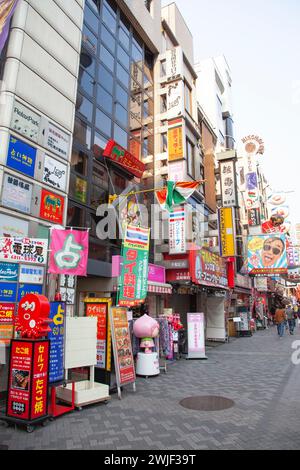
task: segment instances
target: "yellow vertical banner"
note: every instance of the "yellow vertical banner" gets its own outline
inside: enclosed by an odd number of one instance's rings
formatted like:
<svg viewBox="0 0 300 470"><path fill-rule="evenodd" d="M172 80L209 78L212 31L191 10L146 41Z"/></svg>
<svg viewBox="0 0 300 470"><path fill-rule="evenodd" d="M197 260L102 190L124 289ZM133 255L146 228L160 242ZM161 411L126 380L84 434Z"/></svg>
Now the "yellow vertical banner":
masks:
<svg viewBox="0 0 300 470"><path fill-rule="evenodd" d="M173 127L168 129L168 157L169 161L173 161L178 160L184 158L183 136L182 133L182 126L180 125L181 126Z"/></svg>
<svg viewBox="0 0 300 470"><path fill-rule="evenodd" d="M219 223L219 240L221 256L224 257L231 257L236 255L235 244L235 240L234 217L234 212L233 208L229 207L224 207L219 209L218 215Z"/></svg>

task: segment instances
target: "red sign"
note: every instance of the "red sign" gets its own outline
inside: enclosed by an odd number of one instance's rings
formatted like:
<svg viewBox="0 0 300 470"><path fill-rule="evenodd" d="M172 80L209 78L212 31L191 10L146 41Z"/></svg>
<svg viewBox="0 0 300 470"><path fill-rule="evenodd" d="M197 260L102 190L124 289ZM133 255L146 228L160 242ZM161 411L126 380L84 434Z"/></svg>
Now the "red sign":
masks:
<svg viewBox="0 0 300 470"><path fill-rule="evenodd" d="M86 306L86 316L92 316L97 317L97 339L100 340L105 340L106 342L107 328L107 303L87 303Z"/></svg>
<svg viewBox="0 0 300 470"><path fill-rule="evenodd" d="M182 281L189 281L191 280L191 276L189 270L187 269L169 269L171 270L167 270L166 279L167 282Z"/></svg>
<svg viewBox="0 0 300 470"><path fill-rule="evenodd" d="M7 415L16 418L26 420L34 420L43 416L47 415L48 389L49 340L11 340L11 350L9 376L9 382L7 408Z"/></svg>
<svg viewBox="0 0 300 470"><path fill-rule="evenodd" d="M22 338L39 338L44 336L51 331L50 327L47 325L52 322L48 317L50 310L50 304L48 300L45 296L38 294L27 294L21 298L18 308L18 312L15 323L16 330L20 332Z"/></svg>
<svg viewBox="0 0 300 470"><path fill-rule="evenodd" d="M96 157L101 155L112 160L138 178L142 178L143 174L145 170L145 164L139 160L132 154L126 150L118 144L113 140L109 140L103 152L103 154L99 146L95 145L93 146L93 150Z"/></svg>
<svg viewBox="0 0 300 470"><path fill-rule="evenodd" d="M130 337L127 316L127 308L110 308L111 317L112 335L114 354L117 383L120 386L130 383L135 382L135 370Z"/></svg>
<svg viewBox="0 0 300 470"><path fill-rule="evenodd" d="M14 319L14 315L15 305L14 303L0 303L0 324L13 324Z"/></svg>
<svg viewBox="0 0 300 470"><path fill-rule="evenodd" d="M41 194L40 217L47 220L60 224L64 223L63 222L64 204L64 198L61 196L48 191L42 188Z"/></svg>
<svg viewBox="0 0 300 470"><path fill-rule="evenodd" d="M199 250L192 250L190 253L190 271L193 283L197 284L204 285L226 289L228 288L228 284L227 273L226 267L225 260L219 256L205 249Z"/></svg>

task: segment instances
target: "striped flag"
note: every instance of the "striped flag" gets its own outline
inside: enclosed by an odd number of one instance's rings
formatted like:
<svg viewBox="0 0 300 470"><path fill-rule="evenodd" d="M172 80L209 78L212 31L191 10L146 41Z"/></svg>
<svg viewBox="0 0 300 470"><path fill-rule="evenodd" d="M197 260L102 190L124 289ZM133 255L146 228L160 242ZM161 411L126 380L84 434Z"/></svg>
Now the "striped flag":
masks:
<svg viewBox="0 0 300 470"><path fill-rule="evenodd" d="M167 186L161 190L157 190L155 193L158 201L163 210L167 210L170 212L174 206L177 206L182 204L190 197L200 184L204 183L204 179L200 181L188 182L176 182L168 181Z"/></svg>
<svg viewBox="0 0 300 470"><path fill-rule="evenodd" d="M125 237L124 242L124 246L131 247L135 246L136 247L147 250L149 249L149 229L135 226L127 225Z"/></svg>

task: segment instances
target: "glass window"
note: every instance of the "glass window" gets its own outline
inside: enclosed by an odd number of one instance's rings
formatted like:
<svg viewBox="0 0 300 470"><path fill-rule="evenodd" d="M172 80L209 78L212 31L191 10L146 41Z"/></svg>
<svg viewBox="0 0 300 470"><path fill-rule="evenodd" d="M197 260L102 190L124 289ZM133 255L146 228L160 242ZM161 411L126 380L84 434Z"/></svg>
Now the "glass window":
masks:
<svg viewBox="0 0 300 470"><path fill-rule="evenodd" d="M94 53L96 53L97 47L97 39L95 35L87 28L85 24L83 26L82 40L83 44L90 48Z"/></svg>
<svg viewBox="0 0 300 470"><path fill-rule="evenodd" d="M68 204L67 215L67 226L70 227L84 227L85 225L85 211L72 203L70 200Z"/></svg>
<svg viewBox="0 0 300 470"><path fill-rule="evenodd" d="M75 174L71 173L70 178L69 192L70 196L77 200L77 201L81 203L86 204L87 200L87 193L88 187L87 180L80 177Z"/></svg>
<svg viewBox="0 0 300 470"><path fill-rule="evenodd" d="M117 56L119 60L126 69L129 69L129 57L128 55L120 45L119 44L117 52Z"/></svg>
<svg viewBox="0 0 300 470"><path fill-rule="evenodd" d="M136 64L132 64L131 70L131 74L134 80L137 82L141 85L143 84L143 74L141 70Z"/></svg>
<svg viewBox="0 0 300 470"><path fill-rule="evenodd" d="M100 134L96 132L95 133L94 140L94 144L98 146L102 149L105 149L106 145L107 145L108 139L107 139Z"/></svg>
<svg viewBox="0 0 300 470"><path fill-rule="evenodd" d="M76 116L75 121L74 128L74 132L73 136L76 141L85 146L89 149L91 148L91 130L90 126L89 126Z"/></svg>
<svg viewBox="0 0 300 470"><path fill-rule="evenodd" d="M191 90L189 86L185 82L185 109L190 113L188 114L192 114L191 99Z"/></svg>
<svg viewBox="0 0 300 470"><path fill-rule="evenodd" d="M98 11L97 0L87 0L87 3L94 12L98 13Z"/></svg>
<svg viewBox="0 0 300 470"><path fill-rule="evenodd" d="M108 199L108 189L109 185L108 176L106 168L102 165L98 164L94 161L92 181L91 196L91 204L95 209L101 204L107 203Z"/></svg>
<svg viewBox="0 0 300 470"><path fill-rule="evenodd" d="M116 120L120 122L122 126L127 127L128 125L128 113L126 109L118 103L116 103L115 110L115 114Z"/></svg>
<svg viewBox="0 0 300 470"><path fill-rule="evenodd" d="M95 60L91 54L83 49L82 50L80 56L80 65L94 77L95 75Z"/></svg>
<svg viewBox="0 0 300 470"><path fill-rule="evenodd" d="M94 81L91 75L89 75L81 66L79 70L79 76L78 81L80 88L81 86L83 90L91 96L93 96L94 82Z"/></svg>
<svg viewBox="0 0 300 470"><path fill-rule="evenodd" d="M128 141L128 137L127 133L116 124L114 124L114 140L120 145L126 149L127 149Z"/></svg>
<svg viewBox="0 0 300 470"><path fill-rule="evenodd" d="M142 153L143 157L149 156L148 155L148 138L146 138L148 137L144 138L143 143Z"/></svg>
<svg viewBox="0 0 300 470"><path fill-rule="evenodd" d="M98 31L99 21L95 14L90 10L86 4L84 11L84 21L98 36Z"/></svg>
<svg viewBox="0 0 300 470"><path fill-rule="evenodd" d="M116 99L126 108L128 105L128 95L126 91L118 84L117 83L116 90Z"/></svg>
<svg viewBox="0 0 300 470"><path fill-rule="evenodd" d="M97 104L98 104L106 111L111 114L112 114L112 110L113 100L112 96L102 87L98 85L97 88Z"/></svg>
<svg viewBox="0 0 300 470"><path fill-rule="evenodd" d="M167 133L162 133L161 136L161 152L167 152L168 148L168 140Z"/></svg>
<svg viewBox="0 0 300 470"><path fill-rule="evenodd" d="M114 51L115 49L115 39L113 35L109 32L105 26L102 26L101 31L101 38L103 42L110 50Z"/></svg>
<svg viewBox="0 0 300 470"><path fill-rule="evenodd" d="M143 108L143 117L144 119L148 117L149 115L149 103L148 99L145 99L144 97Z"/></svg>
<svg viewBox="0 0 300 470"><path fill-rule="evenodd" d="M85 117L88 121L92 122L93 106L92 102L79 93L77 95L76 107L76 111L82 116Z"/></svg>
<svg viewBox="0 0 300 470"><path fill-rule="evenodd" d="M83 151L77 150L73 148L72 150L71 163L71 170L72 170L84 176L87 176L88 161L88 157Z"/></svg>
<svg viewBox="0 0 300 470"><path fill-rule="evenodd" d="M118 63L117 66L117 77L123 85L127 88L128 88L129 82L129 75L122 66Z"/></svg>
<svg viewBox="0 0 300 470"><path fill-rule="evenodd" d="M116 30L116 18L114 14L108 9L106 5L103 5L103 11L102 13L103 21L114 34L115 34Z"/></svg>
<svg viewBox="0 0 300 470"><path fill-rule="evenodd" d="M160 77L162 78L166 76L166 60L161 60L160 63Z"/></svg>
<svg viewBox="0 0 300 470"><path fill-rule="evenodd" d="M111 136L111 119L98 109L96 111L96 115L95 126L109 136Z"/></svg>
<svg viewBox="0 0 300 470"><path fill-rule="evenodd" d="M101 44L100 53L100 58L103 63L113 72L114 70L114 56L102 45Z"/></svg>
<svg viewBox="0 0 300 470"><path fill-rule="evenodd" d="M161 101L160 112L163 113L167 111L167 96L166 94L162 94L161 97Z"/></svg>
<svg viewBox="0 0 300 470"><path fill-rule="evenodd" d="M98 80L105 89L111 93L113 92L113 78L112 76L103 65L100 64L99 67L99 73Z"/></svg>
<svg viewBox="0 0 300 470"><path fill-rule="evenodd" d="M120 24L126 33L126 34L130 35L130 24L129 22L122 12L120 12Z"/></svg>
<svg viewBox="0 0 300 470"><path fill-rule="evenodd" d="M126 179L122 176L113 171L111 173L112 182L113 186L116 190L117 193L120 193L126 189L127 185L128 184Z"/></svg>
<svg viewBox="0 0 300 470"><path fill-rule="evenodd" d="M130 43L130 39L125 30L121 27L119 27L119 41L126 50L129 50Z"/></svg>
<svg viewBox="0 0 300 470"><path fill-rule="evenodd" d="M195 163L194 156L195 158L194 151L194 147L192 143L187 139L186 141L187 161L187 170L190 177L195 178Z"/></svg>

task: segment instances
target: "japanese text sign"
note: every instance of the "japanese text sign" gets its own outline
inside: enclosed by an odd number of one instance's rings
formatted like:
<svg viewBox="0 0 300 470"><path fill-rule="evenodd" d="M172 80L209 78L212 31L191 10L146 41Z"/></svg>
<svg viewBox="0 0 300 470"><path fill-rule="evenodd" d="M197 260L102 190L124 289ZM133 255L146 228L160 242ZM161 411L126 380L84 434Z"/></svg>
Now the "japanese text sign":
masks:
<svg viewBox="0 0 300 470"><path fill-rule="evenodd" d="M3 302L14 302L16 301L17 289L17 283L14 283L0 282L0 301Z"/></svg>
<svg viewBox="0 0 300 470"><path fill-rule="evenodd" d="M118 144L113 140L109 140L105 149L103 152L103 156L113 161L124 168L138 178L142 178L143 174L145 170L145 164L141 161L136 158L129 152ZM97 157L99 149L98 145L94 145L93 150Z"/></svg>
<svg viewBox="0 0 300 470"><path fill-rule="evenodd" d="M36 149L32 147L24 142L12 136L10 138L7 159L6 163L8 167L12 168L28 176L34 177L35 164L36 158Z"/></svg>
<svg viewBox="0 0 300 470"><path fill-rule="evenodd" d="M55 223L62 224L63 222L64 206L64 198L61 196L48 191L42 188L41 194L40 217L46 220L51 221Z"/></svg>
<svg viewBox="0 0 300 470"><path fill-rule="evenodd" d="M0 303L0 324L13 324L14 320L14 316L15 304L13 303Z"/></svg>
<svg viewBox="0 0 300 470"><path fill-rule="evenodd" d="M224 259L217 255L205 249L199 250L191 250L190 255L190 270L192 281L196 284L211 286L217 287L225 289L228 287L228 281L227 277L226 264Z"/></svg>
<svg viewBox="0 0 300 470"><path fill-rule="evenodd" d="M236 186L235 161L231 160L226 160L219 163L220 165L221 186L222 196L222 205L225 207L232 207L237 205Z"/></svg>
<svg viewBox="0 0 300 470"><path fill-rule="evenodd" d="M50 248L49 273L58 274L64 274L86 276L87 274L88 248L88 231L68 230L51 229Z"/></svg>
<svg viewBox="0 0 300 470"><path fill-rule="evenodd" d="M0 261L19 261L28 263L41 264L46 264L47 260L48 241L44 239L20 238L8 237L0 237Z"/></svg>
<svg viewBox="0 0 300 470"><path fill-rule="evenodd" d="M168 128L168 157L169 161L173 161L178 160L184 158L183 136L183 132L182 125L179 126Z"/></svg>
<svg viewBox="0 0 300 470"><path fill-rule="evenodd" d="M169 213L169 254L182 254L186 253L187 246L186 241L186 220L185 207L186 206L182 205Z"/></svg>
<svg viewBox="0 0 300 470"><path fill-rule="evenodd" d="M230 257L235 256L235 239L234 216L234 208L228 207L219 209L218 213L219 231L220 237L219 235L220 251L222 257Z"/></svg>
<svg viewBox="0 0 300 470"><path fill-rule="evenodd" d="M51 330L48 335L48 339L50 340L50 348L49 371L49 382L52 383L63 379L64 375L64 329L66 306L63 302L50 302L50 318L52 321L49 326Z"/></svg>
<svg viewBox="0 0 300 470"><path fill-rule="evenodd" d="M86 316L93 316L97 317L97 367L103 369L110 370L111 345L111 340L109 323L108 308L108 301L102 303L96 299L95 302L90 302L86 303Z"/></svg>

